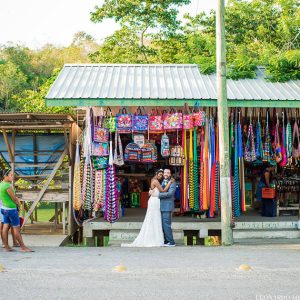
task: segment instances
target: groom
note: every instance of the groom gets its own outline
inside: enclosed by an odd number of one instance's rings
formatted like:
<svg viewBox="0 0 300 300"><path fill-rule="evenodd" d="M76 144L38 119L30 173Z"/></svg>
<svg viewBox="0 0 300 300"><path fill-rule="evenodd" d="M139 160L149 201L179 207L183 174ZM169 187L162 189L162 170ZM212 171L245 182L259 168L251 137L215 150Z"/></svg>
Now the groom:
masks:
<svg viewBox="0 0 300 300"><path fill-rule="evenodd" d="M165 242L164 246L171 247L175 246L175 244L171 227L172 212L174 209L174 205L176 186L176 182L172 183L168 191L168 192L159 193L160 202L160 206L162 217L162 225L164 234ZM165 169L163 175L164 179L162 183L162 187L165 188L165 187L171 179L171 173L170 169Z"/></svg>

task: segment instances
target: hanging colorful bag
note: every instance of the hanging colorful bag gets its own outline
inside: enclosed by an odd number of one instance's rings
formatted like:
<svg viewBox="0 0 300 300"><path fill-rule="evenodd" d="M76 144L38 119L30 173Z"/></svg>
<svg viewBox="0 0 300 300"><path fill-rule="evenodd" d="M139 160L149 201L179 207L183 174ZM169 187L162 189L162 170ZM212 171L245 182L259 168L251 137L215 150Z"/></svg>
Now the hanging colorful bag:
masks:
<svg viewBox="0 0 300 300"><path fill-rule="evenodd" d="M206 117L205 112L200 110L200 105L198 101L197 101L194 106L193 111L193 125L199 127L204 126L205 124Z"/></svg>
<svg viewBox="0 0 300 300"><path fill-rule="evenodd" d="M143 163L153 163L157 162L157 150L156 146L152 143L146 143L141 149L141 157L140 161Z"/></svg>
<svg viewBox="0 0 300 300"><path fill-rule="evenodd" d="M92 156L92 161L94 170L96 171L100 170L105 169L108 167L108 161L109 157L107 156L102 157L100 156Z"/></svg>
<svg viewBox="0 0 300 300"><path fill-rule="evenodd" d="M150 133L162 133L164 132L163 123L163 118L161 114L160 115L157 109L156 110L152 110L152 112L150 116L149 117L149 129Z"/></svg>
<svg viewBox="0 0 300 300"><path fill-rule="evenodd" d="M125 152L124 157L125 161L135 162L139 162L141 157L141 149L137 144L133 143L129 143L125 148Z"/></svg>
<svg viewBox="0 0 300 300"><path fill-rule="evenodd" d="M124 165L123 151L121 139L117 131L115 134L115 149L114 153L113 162L115 165L120 166ZM118 152L118 147L119 149L119 155Z"/></svg>
<svg viewBox="0 0 300 300"><path fill-rule="evenodd" d="M297 159L300 158L300 146L299 129L298 124L296 119L294 124L293 131L293 144L292 157Z"/></svg>
<svg viewBox="0 0 300 300"><path fill-rule="evenodd" d="M109 154L108 143L101 143L93 142L92 145L92 155L95 156L108 156Z"/></svg>
<svg viewBox="0 0 300 300"><path fill-rule="evenodd" d="M112 112L110 108L108 107L106 110L104 118L104 127L108 129L110 133L111 132L115 132L116 130L116 119L112 114Z"/></svg>
<svg viewBox="0 0 300 300"><path fill-rule="evenodd" d="M169 157L170 155L170 148L169 139L167 135L165 134L163 134L161 140L161 156L164 157Z"/></svg>
<svg viewBox="0 0 300 300"><path fill-rule="evenodd" d="M175 111L172 107L171 110L163 115L163 118L164 130L168 130L171 131L182 128L182 113L178 112L175 112Z"/></svg>
<svg viewBox="0 0 300 300"><path fill-rule="evenodd" d="M109 130L107 128L103 128L102 124L103 118L104 117L100 117L99 116L100 120L97 124L94 125L93 136L93 141L96 142L103 143L108 142L109 136Z"/></svg>
<svg viewBox="0 0 300 300"><path fill-rule="evenodd" d="M124 107L120 110L119 114L116 115L116 126L119 133L130 133L132 130L132 115L128 113L125 107Z"/></svg>
<svg viewBox="0 0 300 300"><path fill-rule="evenodd" d="M287 155L285 145L285 126L284 113L282 113L283 126L282 131L282 141L281 145L282 159L280 163L278 164L282 167L285 167L287 164Z"/></svg>
<svg viewBox="0 0 300 300"><path fill-rule="evenodd" d="M255 161L256 160L255 145L254 140L253 129L251 119L249 124L247 141L244 153L244 157L245 161L250 163Z"/></svg>
<svg viewBox="0 0 300 300"><path fill-rule="evenodd" d="M132 117L132 131L135 132L143 132L148 131L148 115L144 112L143 114L141 107L138 107L137 111Z"/></svg>
<svg viewBox="0 0 300 300"><path fill-rule="evenodd" d="M274 135L275 135L274 139L275 153L275 159L277 163L280 163L282 160L282 150L280 142L279 131L279 126L278 113L277 116L277 120Z"/></svg>
<svg viewBox="0 0 300 300"><path fill-rule="evenodd" d="M190 112L187 104L184 105L183 122L183 128L186 129L193 129L194 127L194 122L193 113Z"/></svg>

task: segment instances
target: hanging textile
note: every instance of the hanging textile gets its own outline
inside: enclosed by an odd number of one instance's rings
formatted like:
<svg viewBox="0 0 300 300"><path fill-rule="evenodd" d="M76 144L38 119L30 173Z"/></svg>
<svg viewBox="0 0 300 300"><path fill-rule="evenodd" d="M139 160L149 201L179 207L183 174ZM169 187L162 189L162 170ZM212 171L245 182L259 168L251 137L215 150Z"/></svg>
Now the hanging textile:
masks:
<svg viewBox="0 0 300 300"><path fill-rule="evenodd" d="M184 211L187 211L188 209L188 170L187 148L186 137L186 131L187 130L183 129L183 139L182 143L183 143L184 154L184 158L183 175L183 207Z"/></svg>
<svg viewBox="0 0 300 300"><path fill-rule="evenodd" d="M265 129L265 141L263 149L263 161L266 162L271 163L273 160L273 153L271 144L271 140L269 126L269 114L267 110L266 128Z"/></svg>
<svg viewBox="0 0 300 300"><path fill-rule="evenodd" d="M82 206L84 209L85 210L90 211L91 209L91 199L92 195L91 190L91 165L85 161L84 168L82 186L82 192L81 196L82 200Z"/></svg>
<svg viewBox="0 0 300 300"><path fill-rule="evenodd" d="M282 145L281 149L282 155L282 159L280 163L278 164L282 167L285 167L287 163L287 159L286 146L286 136L285 138L286 133L285 126L285 122L284 113L282 112L283 127L282 128L282 140L281 138L282 144L280 145Z"/></svg>
<svg viewBox="0 0 300 300"><path fill-rule="evenodd" d="M198 173L199 175L198 164L198 160L197 141L197 131L196 127L194 127L193 134L193 150L194 168L194 172L193 176L194 182L194 208L193 206L194 211L199 211L199 183L198 185L199 180Z"/></svg>
<svg viewBox="0 0 300 300"><path fill-rule="evenodd" d="M193 150L193 131L191 128L189 131L189 160L188 164L189 176L189 208L192 209L194 208L194 169Z"/></svg>
<svg viewBox="0 0 300 300"><path fill-rule="evenodd" d="M80 168L80 146L77 140L76 146L76 150L74 166L74 170L73 189L73 208L78 211L80 210L81 206L81 187Z"/></svg>
<svg viewBox="0 0 300 300"><path fill-rule="evenodd" d="M251 118L250 116L250 122L248 130L247 140L245 150L244 157L246 162L250 162L250 163L255 161L256 159L255 143L254 141L253 128Z"/></svg>
<svg viewBox="0 0 300 300"><path fill-rule="evenodd" d="M259 162L261 162L263 158L263 152L262 137L261 126L259 116L258 119L256 127L256 147L255 145L256 151L256 160Z"/></svg>
<svg viewBox="0 0 300 300"><path fill-rule="evenodd" d="M216 178L216 170L215 151L215 138L214 121L212 118L209 123L210 129L210 175L211 173L210 180L210 198L209 203L210 201L209 208L209 217L214 217L215 210L215 206Z"/></svg>
<svg viewBox="0 0 300 300"><path fill-rule="evenodd" d="M238 123L238 157L239 169L239 173L240 183L239 181L240 187L240 195L241 211L244 212L246 211L245 196L245 187L244 168L243 148L242 130L240 120Z"/></svg>
<svg viewBox="0 0 300 300"><path fill-rule="evenodd" d="M113 141L110 141L109 162L107 172L106 189L106 193L104 219L111 223L115 222L119 217L118 202L118 195L116 185L116 181L115 166L113 163L112 142Z"/></svg>
<svg viewBox="0 0 300 300"><path fill-rule="evenodd" d="M102 170L95 171L95 178L94 197L94 210L95 212L104 209L104 202L106 190L106 169L102 169Z"/></svg>
<svg viewBox="0 0 300 300"><path fill-rule="evenodd" d="M203 154L203 199L202 197L203 203L203 207L200 209L204 210L207 210L208 208L208 202L210 193L209 192L209 124L206 119L205 130L205 140Z"/></svg>
<svg viewBox="0 0 300 300"><path fill-rule="evenodd" d="M234 132L234 145L235 143L234 152L234 172L233 176L234 176L233 183L234 191L233 189L234 197L234 216L236 217L240 216L240 186L239 169L238 156L239 158L238 131L238 126L237 121L234 126L235 127Z"/></svg>
<svg viewBox="0 0 300 300"><path fill-rule="evenodd" d="M220 209L220 171L219 152L219 135L218 124L217 122L215 126L216 144L216 170L215 191L215 210L217 213Z"/></svg>
<svg viewBox="0 0 300 300"><path fill-rule="evenodd" d="M200 166L199 175L199 185L200 189L199 194L199 198L200 210L203 210L203 199L204 181L204 154L205 136L205 132L203 126L200 130L200 158L199 162Z"/></svg>
<svg viewBox="0 0 300 300"><path fill-rule="evenodd" d="M288 122L286 129L286 148L287 158L290 158L292 155L292 129L289 119Z"/></svg>
<svg viewBox="0 0 300 300"><path fill-rule="evenodd" d="M275 159L277 163L280 163L282 160L282 149L280 140L279 131L279 124L278 113L277 116L277 120L275 128L274 137L274 141L275 155Z"/></svg>
<svg viewBox="0 0 300 300"><path fill-rule="evenodd" d="M235 222L235 211L234 209L235 207L234 202L235 204L234 189L234 175L233 177L234 171L234 155L235 157L234 150L234 145L235 147L234 138L234 119L233 114L231 114L230 131L230 141L229 139L230 145L230 162L231 160L230 169L230 176L231 192L232 198L231 196L232 212L232 224L236 223Z"/></svg>

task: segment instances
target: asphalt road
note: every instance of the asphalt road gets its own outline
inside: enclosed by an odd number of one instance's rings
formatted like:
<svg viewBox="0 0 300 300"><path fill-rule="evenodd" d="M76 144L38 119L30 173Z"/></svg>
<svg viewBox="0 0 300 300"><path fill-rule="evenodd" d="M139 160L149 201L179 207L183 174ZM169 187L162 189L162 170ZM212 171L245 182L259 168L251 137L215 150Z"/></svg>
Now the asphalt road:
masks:
<svg viewBox="0 0 300 300"><path fill-rule="evenodd" d="M268 245L252 246L237 245L230 247L183 247L152 249L116 248L82 248L78 247L62 248L37 247L35 253L24 254L19 252L5 253L0 250L0 266L4 267L6 271L0 273L0 299L121 299L232 299L287 299L300 300L300 245ZM121 264L128 269L123 272L113 271L114 267ZM239 270L240 264L247 264L253 269L249 271Z"/></svg>

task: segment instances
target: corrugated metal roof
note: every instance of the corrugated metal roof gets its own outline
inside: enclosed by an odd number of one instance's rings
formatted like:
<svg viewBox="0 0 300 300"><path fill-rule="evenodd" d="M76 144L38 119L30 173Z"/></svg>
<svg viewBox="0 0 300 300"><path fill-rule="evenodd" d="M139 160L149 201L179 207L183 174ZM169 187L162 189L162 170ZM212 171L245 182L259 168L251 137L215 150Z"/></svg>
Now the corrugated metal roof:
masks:
<svg viewBox="0 0 300 300"><path fill-rule="evenodd" d="M216 74L207 75L201 74L197 65L187 64L159 64L157 65L151 64L67 64L63 68L45 98L50 100L61 99L191 99L217 99L217 81ZM235 100L300 100L300 80L281 83L273 83L265 80L263 71L259 68L257 78L251 79L228 80L228 99Z"/></svg>

